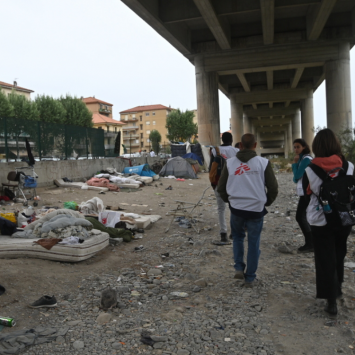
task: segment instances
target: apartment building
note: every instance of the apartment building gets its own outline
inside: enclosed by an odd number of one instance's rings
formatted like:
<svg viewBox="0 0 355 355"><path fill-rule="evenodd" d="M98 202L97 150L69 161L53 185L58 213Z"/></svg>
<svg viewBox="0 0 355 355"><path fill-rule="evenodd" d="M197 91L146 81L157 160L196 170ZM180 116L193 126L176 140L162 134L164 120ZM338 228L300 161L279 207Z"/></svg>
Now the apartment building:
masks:
<svg viewBox="0 0 355 355"><path fill-rule="evenodd" d="M129 109L120 112L120 120L127 124L122 128L123 132L123 143L127 149L133 153L142 150L147 150L151 149L151 144L149 140L149 135L152 130L158 130L162 138L161 144L168 144L169 142L166 136L167 134L167 129L165 128L167 115L173 110L173 108L158 104L154 105L139 106Z"/></svg>
<svg viewBox="0 0 355 355"><path fill-rule="evenodd" d="M94 97L89 97L87 98L82 98L82 100L86 105L88 109L92 112L93 116L93 127L98 129L102 129L106 132L104 133L105 139L105 150L107 155L114 155L113 151L115 147L115 140L119 131L121 131L121 138L123 134L122 131L122 127L126 125L126 123L113 119L112 109L113 105L107 102L97 99ZM122 143L122 137L121 140Z"/></svg>
<svg viewBox="0 0 355 355"><path fill-rule="evenodd" d="M13 91L15 91L17 94L22 95L27 99L29 100L31 99L30 95L35 91L21 87L18 86L16 81L13 82L13 84L11 84L0 81L0 90L2 90L5 95L8 96Z"/></svg>

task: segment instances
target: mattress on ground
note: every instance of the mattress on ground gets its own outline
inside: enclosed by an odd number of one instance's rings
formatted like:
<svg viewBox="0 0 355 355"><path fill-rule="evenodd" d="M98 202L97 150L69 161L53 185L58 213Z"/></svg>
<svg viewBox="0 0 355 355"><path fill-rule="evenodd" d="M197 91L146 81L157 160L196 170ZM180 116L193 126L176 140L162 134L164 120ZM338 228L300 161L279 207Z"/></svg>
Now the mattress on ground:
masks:
<svg viewBox="0 0 355 355"><path fill-rule="evenodd" d="M64 180L62 179L56 179L55 181L54 179L54 184L59 187L65 187L82 188L84 185L85 187L84 189L99 191L107 191L110 189L103 187L90 186L85 183L79 182L64 182Z"/></svg>
<svg viewBox="0 0 355 355"><path fill-rule="evenodd" d="M81 244L75 245L64 245L58 244L54 246L49 250L39 245L32 243L39 239L26 239L12 238L8 236L4 236L0 235L0 258L14 258L27 257L50 260L69 262L79 262L90 258L109 245L109 234L97 230L93 230L96 234L92 237Z"/></svg>

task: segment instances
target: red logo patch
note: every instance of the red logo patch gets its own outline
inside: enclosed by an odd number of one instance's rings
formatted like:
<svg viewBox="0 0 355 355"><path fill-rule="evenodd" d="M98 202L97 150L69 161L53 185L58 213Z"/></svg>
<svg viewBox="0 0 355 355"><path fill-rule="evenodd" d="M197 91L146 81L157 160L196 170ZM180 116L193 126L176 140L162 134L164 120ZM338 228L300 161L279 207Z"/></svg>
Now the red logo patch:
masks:
<svg viewBox="0 0 355 355"><path fill-rule="evenodd" d="M241 163L241 164L237 169L235 173L235 175L240 175L245 174L243 173L250 170L250 169L248 165Z"/></svg>

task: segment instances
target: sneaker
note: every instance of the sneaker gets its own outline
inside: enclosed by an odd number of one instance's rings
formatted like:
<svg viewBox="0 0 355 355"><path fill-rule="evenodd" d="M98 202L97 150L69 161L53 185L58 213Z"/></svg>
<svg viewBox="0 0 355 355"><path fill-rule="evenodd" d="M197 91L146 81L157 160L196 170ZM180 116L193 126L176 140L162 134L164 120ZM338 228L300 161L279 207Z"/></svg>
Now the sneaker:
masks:
<svg viewBox="0 0 355 355"><path fill-rule="evenodd" d="M244 275L243 271L238 270L238 272L237 270L234 276L234 279L237 279L244 280Z"/></svg>
<svg viewBox="0 0 355 355"><path fill-rule="evenodd" d="M57 301L55 297L53 296L51 297L46 295L44 296L43 296L39 299L33 303L28 306L31 308L47 308L56 307L57 305Z"/></svg>
<svg viewBox="0 0 355 355"><path fill-rule="evenodd" d="M259 285L259 281L258 279L254 279L254 280L250 282L251 281L245 281L244 286L244 287L248 288L252 288L257 286Z"/></svg>
<svg viewBox="0 0 355 355"><path fill-rule="evenodd" d="M313 246L310 246L306 244L307 245L301 246L303 247L298 248L298 252L301 253L315 252L314 251L314 250Z"/></svg>

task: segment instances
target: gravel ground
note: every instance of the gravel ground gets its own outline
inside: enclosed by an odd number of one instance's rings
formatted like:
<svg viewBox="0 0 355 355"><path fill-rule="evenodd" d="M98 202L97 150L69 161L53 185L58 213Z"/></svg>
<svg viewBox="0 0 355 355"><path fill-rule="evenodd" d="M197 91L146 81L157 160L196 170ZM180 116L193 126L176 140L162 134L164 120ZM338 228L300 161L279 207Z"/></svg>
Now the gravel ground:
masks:
<svg viewBox="0 0 355 355"><path fill-rule="evenodd" d="M0 335L9 334L15 330L32 328L36 326L55 331L61 329L60 335L48 343L27 347L21 354L36 355L60 353L67 354L159 354L163 355L214 354L268 355L277 354L353 354L355 319L354 321L355 294L353 269L346 269L343 298L339 303L339 316L331 320L323 310L324 300L315 300L315 276L313 254L296 254L296 249L302 244L303 238L294 218L297 200L291 174L278 174L280 192L276 202L268 209L270 213L266 216L261 241L261 255L258 272L259 285L251 289L244 288L242 281L233 279L232 245L216 246L210 242L218 238L218 232L215 197L209 189L197 216L204 230L198 235L192 228L184 230L174 221L168 233L164 232L171 218L164 214L173 206L174 200L197 201L208 184L208 174L200 174L201 179L182 182L162 180L137 192L99 195L107 203L148 204L146 208L124 206L131 212L149 212L164 217L144 233L142 239L106 249L90 260L75 264L62 263L24 258L1 261L2 284L9 290L0 300L2 315L15 317L18 321L16 328L4 328ZM92 192L46 190L42 189L41 194L45 204L76 199L85 200L96 195ZM58 308L32 310L25 306L44 294L55 294L58 300ZM118 306L106 312L100 308L101 292L109 286L118 294ZM347 261L353 261L355 256L354 237L349 237ZM141 334L152 339L152 345L142 344ZM144 251L135 252L134 247L144 245ZM170 256L162 259L161 254L167 252ZM170 192L164 189L170 185L174 188ZM186 293L174 295L173 291Z"/></svg>

